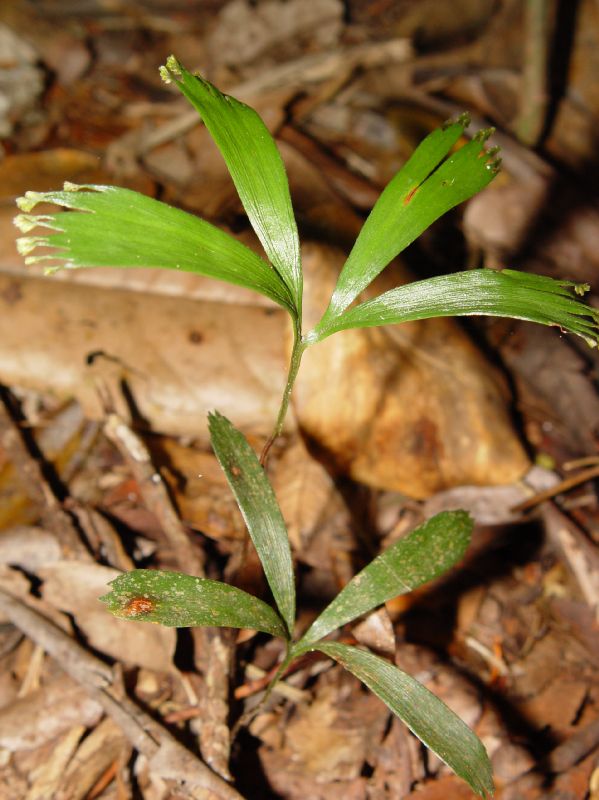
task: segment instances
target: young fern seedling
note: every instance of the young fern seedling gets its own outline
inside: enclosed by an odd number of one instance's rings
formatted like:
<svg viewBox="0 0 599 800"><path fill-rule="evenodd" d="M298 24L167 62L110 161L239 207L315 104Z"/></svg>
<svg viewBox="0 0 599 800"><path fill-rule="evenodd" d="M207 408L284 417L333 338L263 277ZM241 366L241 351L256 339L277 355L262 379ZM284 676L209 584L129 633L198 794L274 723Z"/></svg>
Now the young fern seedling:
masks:
<svg viewBox="0 0 599 800"><path fill-rule="evenodd" d="M299 240L285 171L277 146L257 113L191 73L170 56L160 73L167 82L173 82L196 108L224 158L245 209L268 261L206 221L132 191L110 186L64 184L63 191L29 192L17 201L22 212L14 221L25 235L41 227L49 232L20 237L17 244L27 263L47 262L49 270L90 266L153 267L186 270L256 290L287 310L291 318L294 340L287 379L276 424L262 457L282 428L291 392L305 349L344 329L392 324L439 316L480 315L505 316L556 326L597 345L599 312L576 299L589 287L515 271L478 269L419 281L389 291L363 303L358 296L395 257L439 217L486 186L498 172L497 148L484 149L492 130L482 131L453 153L469 122L466 114L428 135L384 190L365 223L344 266L324 316L311 332L302 330L302 277ZM336 629L392 598L442 574L460 560L470 540L472 522L465 512L440 513L380 555L350 582L298 641L294 641L295 593L292 559L285 524L264 470L244 436L219 414L212 414L209 423L212 445L239 505L265 571L277 610L251 595L220 582L164 571L136 570L118 577L103 600L115 616L173 626L216 625L253 628L285 639L286 655L270 686L270 690L293 659L312 649L322 651L358 677L482 798L494 791L489 759L480 741L460 719L418 682L388 662L364 650L323 639ZM67 211L35 215L30 212L40 203L53 203Z"/></svg>

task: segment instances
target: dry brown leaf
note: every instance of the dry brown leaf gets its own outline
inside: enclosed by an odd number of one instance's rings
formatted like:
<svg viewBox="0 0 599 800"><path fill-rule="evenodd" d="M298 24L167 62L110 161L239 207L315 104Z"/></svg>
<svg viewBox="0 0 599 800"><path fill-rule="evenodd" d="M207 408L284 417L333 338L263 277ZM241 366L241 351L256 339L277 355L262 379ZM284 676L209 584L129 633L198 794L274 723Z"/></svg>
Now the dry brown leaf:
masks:
<svg viewBox="0 0 599 800"><path fill-rule="evenodd" d="M182 520L187 524L216 540L232 539L245 541L247 534L245 525L222 470L214 454L185 445L172 438L165 437L158 440L155 463L160 463L166 455L168 466L164 475L176 501ZM151 448L155 447L157 439L147 442Z"/></svg>
<svg viewBox="0 0 599 800"><path fill-rule="evenodd" d="M24 800L45 800L49 797L56 798L56 790L63 776L65 768L85 731L85 727L81 725L71 728L56 744L49 759L43 761L38 768L33 770L29 777L32 784Z"/></svg>
<svg viewBox="0 0 599 800"><path fill-rule="evenodd" d="M395 635L392 623L387 610L383 607L370 614L361 622L352 629L352 634L358 642L373 650L378 654L393 657L395 656L396 642Z"/></svg>
<svg viewBox="0 0 599 800"><path fill-rule="evenodd" d="M272 481L296 557L312 566L321 567L330 559L325 551L353 550L354 539L351 535L351 520L349 512L331 477L323 465L311 456L300 436L295 436L287 447L273 470Z"/></svg>
<svg viewBox="0 0 599 800"><path fill-rule="evenodd" d="M523 474L529 462L511 425L504 390L498 376L459 328L451 320L435 319L403 325L343 332L307 351L296 385L294 406L300 427L327 449L339 468L364 483L422 498L442 489L461 484L497 484L513 482ZM344 255L330 247L311 245L304 249L304 269L306 276L306 317L314 324L323 310ZM378 293L388 288L391 281L401 282L392 269L371 291Z"/></svg>
<svg viewBox="0 0 599 800"><path fill-rule="evenodd" d="M380 741L388 718L388 712L373 695L362 693L358 684L339 670L333 683L328 680L318 689L315 699L311 704L298 707L295 715L285 728L285 744L282 752L287 759L292 770L321 784L337 781L350 781L360 776L364 762Z"/></svg>
<svg viewBox="0 0 599 800"><path fill-rule="evenodd" d="M217 408L246 432L267 436L276 414L285 376L283 349L284 312L271 308L260 308L104 289L82 285L68 285L45 279L25 279L0 274L0 380L5 383L51 390L62 396L77 396L89 416L100 417L104 414L98 400L95 378L101 378L115 387L115 397L120 397L119 381L126 378L142 415L159 431L207 436L206 412ZM92 369L86 364L90 357L101 352L105 357L96 359ZM128 418L128 409L122 408L123 415Z"/></svg>
<svg viewBox="0 0 599 800"><path fill-rule="evenodd" d="M521 512L514 512L512 508L537 493L552 487L559 483L559 476L554 472L534 465L519 483L505 486L459 486L436 494L425 501L423 508L423 516L429 517L446 510L464 509L470 513L478 525L505 525L521 520L522 516Z"/></svg>
<svg viewBox="0 0 599 800"><path fill-rule="evenodd" d="M37 572L44 582L42 593L45 600L56 607L73 615L79 628L93 647L121 661L159 671L169 671L172 667L172 660L176 644L176 633L174 629L155 625L133 623L112 617L98 598L109 591L108 583L120 575L119 571L96 564L68 561L62 561L44 567Z"/></svg>
<svg viewBox="0 0 599 800"><path fill-rule="evenodd" d="M31 526L16 526L0 533L0 564L18 566L30 573L35 573L38 567L61 559L61 548L55 536L42 528Z"/></svg>
<svg viewBox="0 0 599 800"><path fill-rule="evenodd" d="M65 180L83 183L106 183L106 175L100 168L100 160L98 156L83 151L66 148L8 155L0 163L0 202L11 202L17 197L29 190L46 191L58 189Z"/></svg>
<svg viewBox="0 0 599 800"><path fill-rule="evenodd" d="M103 712L101 706L94 700L90 698L87 692L66 675L62 675L26 697L17 700L0 711L0 746L11 751L30 750L54 739L77 725L92 726L97 723Z"/></svg>

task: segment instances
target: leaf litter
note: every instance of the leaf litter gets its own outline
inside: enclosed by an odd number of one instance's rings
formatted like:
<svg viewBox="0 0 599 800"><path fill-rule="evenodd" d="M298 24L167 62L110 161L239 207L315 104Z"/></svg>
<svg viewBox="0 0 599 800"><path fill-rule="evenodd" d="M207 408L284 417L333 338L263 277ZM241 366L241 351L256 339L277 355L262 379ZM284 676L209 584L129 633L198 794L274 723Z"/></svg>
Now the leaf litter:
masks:
<svg viewBox="0 0 599 800"><path fill-rule="evenodd" d="M305 630L330 599L380 548L383 535L404 530L402 520L465 501L482 510L473 552L459 570L383 610L393 628L380 640L391 659L445 699L480 734L492 757L500 798L586 797L596 765L597 665L599 651L590 596L579 582L594 573L591 554L583 574L556 532L544 510L537 519L509 512L531 490L525 479L529 466L504 380L456 325L441 322L330 339L300 373L294 415L270 467L302 572L300 619ZM227 564L228 580L259 584L241 523L206 445L204 412L218 406L259 444L274 413L285 360L285 327L281 313L242 294L178 276L103 274L65 276L58 285L25 276L12 249L12 234L2 221L1 304L0 373L26 413L15 429L32 431L53 469L41 492L25 461L0 439L0 482L3 571L0 587L26 600L29 608L72 629L81 650L117 660L133 693L152 701L161 736L178 727L195 748L191 723L207 708L189 642L155 643L156 626L129 626L110 643L89 588L127 563L177 569L178 554L125 462L103 435L89 437L85 423L59 415L65 398L76 397L88 417L105 420L94 383L105 381L126 421L147 439L152 465L163 473L188 535L206 555L211 570ZM209 20L156 3L139 17L92 2L77 11L66 33L57 7L40 2L37 34L21 2L1 18L19 40L39 48L27 99L11 106L9 126L16 126L0 174L3 198L95 175L106 148L136 140L132 158L103 162L107 180L179 203L238 230L240 208L214 156L201 156L202 168L222 177L217 193L195 178L186 188L168 145L196 160L204 149L201 129L188 129L153 147L150 136L180 113L159 81L139 84L123 64L137 58L136 75L152 75L160 50L204 52L225 85L252 84L261 114L272 114L272 131L298 130L281 136L299 219L319 239L305 246L308 315L320 313L342 247L356 234L362 207L338 186L351 186L355 167L371 161L371 176L380 176L432 126L429 87L412 65L372 66L353 42L409 34L430 81L440 81L445 102L509 118L514 53L498 46L519 33L508 11L455 3L451 21L426 4L404 15L372 4L312 3L308 21L297 10L301 5L229 3ZM273 700L251 727L255 737L231 762L243 796L378 798L471 796L438 760L423 757L413 738L354 679L314 657L285 680L313 698L306 706ZM100 715L90 684L65 679L65 653L44 651L39 628L20 633L6 621L0 633L3 713L21 721L11 749L4 744L0 775L11 796L124 797L134 782L144 798L167 797L169 782L185 773L203 776L198 760L153 761L150 744ZM498 349L516 385L518 409L528 450L551 458L554 475L565 459L595 454L592 357L581 353L571 387L553 361L573 363L552 331L498 322L469 329ZM469 204L464 224L474 255L548 259L557 276L592 281L592 211L582 202L566 223L534 232L504 222L515 207L556 220L546 196L547 163L514 144L504 179L513 191L498 201L499 183ZM565 124L569 95L548 142L549 152L575 165L589 158L587 126L599 113L584 73L589 11L585 3L575 29L573 81L587 107L577 127ZM103 510L114 532L86 539L92 559L64 559L71 524L46 505L53 493L79 521L86 503ZM597 544L595 487L585 484L556 499L566 516L558 525ZM49 42L58 31L86 68L73 83L65 71L40 101L39 69L57 67ZM233 76L217 45L236 10L248 19ZM244 631L234 652L268 672L281 652ZM450 46L428 61L417 37L453 44L462 19L474 27L465 51ZM421 245L439 270L456 252L444 245L445 223ZM363 125L326 134L339 109L350 111ZM463 77L467 49L481 57L481 77ZM384 532L374 524L384 498L396 515ZM162 353L159 342L169 324L179 347ZM139 405L133 415L119 392L124 382ZM521 181L512 160L531 168L537 179ZM348 42L359 67L354 73L344 68ZM285 16L285 25L263 26L263 15ZM341 363L352 386L330 379ZM342 636L372 637L362 623ZM41 718L50 740L31 738ZM400 119L403 140L387 147ZM214 783L221 796L239 796L233 788ZM414 253L410 265L431 270ZM248 35L259 22L260 40ZM134 747L134 772L126 763ZM133 322L137 341L125 333ZM109 542L121 541L124 557ZM43 441L54 433L55 449Z"/></svg>

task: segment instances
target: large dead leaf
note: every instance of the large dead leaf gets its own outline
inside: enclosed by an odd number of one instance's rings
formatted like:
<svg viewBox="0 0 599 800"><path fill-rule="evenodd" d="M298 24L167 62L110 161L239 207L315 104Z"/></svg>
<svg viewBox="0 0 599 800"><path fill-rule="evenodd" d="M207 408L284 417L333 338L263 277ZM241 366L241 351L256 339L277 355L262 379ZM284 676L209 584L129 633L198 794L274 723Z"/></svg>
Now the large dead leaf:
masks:
<svg viewBox="0 0 599 800"><path fill-rule="evenodd" d="M87 695L85 691L66 675L62 675L48 684L23 698L17 700L0 711L0 746L11 751L27 750L35 748L55 738L75 725L92 726L97 723L103 712L101 706Z"/></svg>
<svg viewBox="0 0 599 800"><path fill-rule="evenodd" d="M77 396L90 416L102 416L96 381L99 377L117 388L121 380L126 379L142 416L158 431L207 436L206 412L217 408L247 432L268 436L276 414L285 374L283 350L284 311L225 303L168 297L147 293L103 289L87 285L63 284L49 279L31 279L0 274L0 381L41 390L53 389L58 395Z"/></svg>
<svg viewBox="0 0 599 800"><path fill-rule="evenodd" d="M323 465L309 454L301 437L297 435L290 443L273 470L272 479L296 558L312 566L337 572L335 565L340 554L349 554L355 546L350 513L333 480Z"/></svg>
<svg viewBox="0 0 599 800"><path fill-rule="evenodd" d="M67 561L63 561L46 566L37 572L44 582L42 591L44 599L56 607L73 615L79 628L94 648L121 661L158 671L167 671L171 669L176 642L176 630L148 624L136 624L112 617L97 599L108 591L108 583L120 575L119 571L96 564Z"/></svg>
<svg viewBox="0 0 599 800"><path fill-rule="evenodd" d="M376 487L401 491L420 499L447 487L462 484L494 484L512 482L521 476L529 463L510 423L506 394L497 374L452 320L436 319L402 325L342 332L306 352L296 387L294 407L301 427L330 453L336 465L355 479ZM304 270L306 278L305 308L308 324L316 322L325 307L337 273L343 262L343 253L330 247L311 245L304 249ZM374 285L373 294L388 289L390 281L401 282L403 277L390 270Z"/></svg>

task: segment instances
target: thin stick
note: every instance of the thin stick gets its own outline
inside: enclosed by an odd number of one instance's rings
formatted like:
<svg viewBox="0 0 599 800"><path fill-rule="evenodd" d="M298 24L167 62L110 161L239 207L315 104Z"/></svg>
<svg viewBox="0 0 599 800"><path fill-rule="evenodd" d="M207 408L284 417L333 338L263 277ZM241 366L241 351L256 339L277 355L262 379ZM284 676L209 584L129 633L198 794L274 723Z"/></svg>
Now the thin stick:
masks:
<svg viewBox="0 0 599 800"><path fill-rule="evenodd" d="M194 628L192 632L196 665L204 678L202 725L199 732L200 747L205 761L224 778L231 779L228 764L230 752L230 732L227 724L229 681L232 659L232 639L229 632L212 628ZM169 491L161 475L153 465L151 455L142 439L116 413L109 413L104 429L106 435L118 449L138 484L145 504L157 517L182 571L200 577L204 576L204 561L202 552L194 546L172 502Z"/></svg>
<svg viewBox="0 0 599 800"><path fill-rule="evenodd" d="M543 134L546 118L548 98L547 83L548 79L549 5L548 0L525 0L525 28L526 32L525 53L522 78L521 106L514 130L520 141L529 146L535 146Z"/></svg>
<svg viewBox="0 0 599 800"><path fill-rule="evenodd" d="M204 577L204 563L201 551L193 546L187 531L174 507L169 492L161 475L154 467L151 456L144 442L126 423L121 417L114 413L109 413L104 426L104 432L107 437L117 448L133 475L139 487L145 505L157 518L180 567L189 573L200 577Z"/></svg>
<svg viewBox="0 0 599 800"><path fill-rule="evenodd" d="M599 476L599 464L562 481L549 489L542 491L514 506L509 510L514 513L517 513L529 510L554 497L579 485Z"/></svg>
<svg viewBox="0 0 599 800"><path fill-rule="evenodd" d="M40 613L30 608L0 587L0 609L22 632L39 645L60 664L61 668L82 686L95 699L100 703L106 712L119 726L134 747L148 759L151 771L164 779L176 781L182 791L189 797L207 800L209 792L224 800L244 800L240 794L174 739L168 731L131 701L124 693L119 680L108 666L90 653Z"/></svg>

